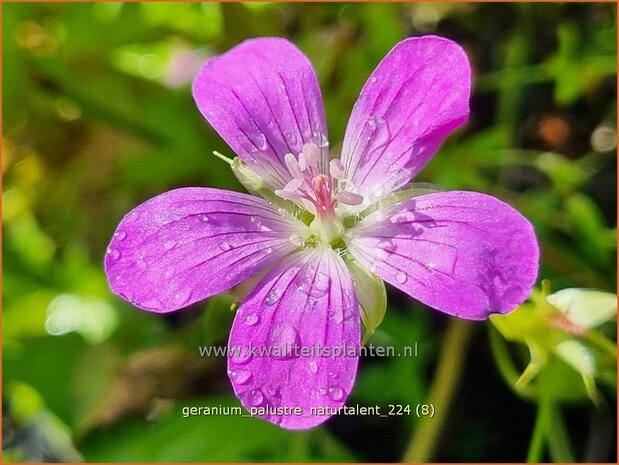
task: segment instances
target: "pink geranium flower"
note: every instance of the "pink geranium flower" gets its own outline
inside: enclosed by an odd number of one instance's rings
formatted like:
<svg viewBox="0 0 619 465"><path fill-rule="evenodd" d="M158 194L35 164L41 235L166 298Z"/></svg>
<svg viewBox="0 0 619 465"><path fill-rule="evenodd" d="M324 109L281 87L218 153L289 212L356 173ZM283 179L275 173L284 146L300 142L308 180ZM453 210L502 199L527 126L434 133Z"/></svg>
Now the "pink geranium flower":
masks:
<svg viewBox="0 0 619 465"><path fill-rule="evenodd" d="M428 162L448 134L468 120L471 73L466 53L455 43L436 36L405 39L391 50L365 83L350 117L339 160L329 150L326 122L317 78L309 60L290 42L277 38L251 39L208 61L193 82L193 97L205 118L239 157L231 165L238 178L257 196L210 188L183 188L169 191L143 203L124 217L115 233L104 260L111 289L136 306L152 312L171 312L226 290L252 277L257 283L236 312L228 348L248 348L247 352L229 352L228 369L235 394L248 409L262 407L257 415L291 430L313 427L327 419L311 409L343 406L353 387L359 358L349 350L361 348L361 321L371 330L381 320L385 305L371 303L386 281L427 305L459 318L482 320L492 313L508 313L526 299L536 278L539 252L532 225L514 209L489 195L459 191L419 194L405 186ZM347 347L345 356L334 357L292 349L319 347ZM250 352L250 347L281 349L266 356ZM301 415L285 412L281 407L299 407Z"/></svg>

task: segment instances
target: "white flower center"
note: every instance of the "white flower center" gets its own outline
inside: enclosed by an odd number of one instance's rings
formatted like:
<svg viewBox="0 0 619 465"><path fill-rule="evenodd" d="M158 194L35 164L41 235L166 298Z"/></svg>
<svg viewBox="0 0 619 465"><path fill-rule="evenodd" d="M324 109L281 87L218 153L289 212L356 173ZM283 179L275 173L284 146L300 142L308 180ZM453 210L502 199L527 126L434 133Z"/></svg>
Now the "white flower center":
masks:
<svg viewBox="0 0 619 465"><path fill-rule="evenodd" d="M342 235L344 228L335 210L336 203L353 206L361 204L364 198L360 195L343 189L346 184L344 167L339 159L331 160L329 166L329 175L320 172L320 150L316 144L311 143L303 145L303 151L296 157L291 153L285 154L285 163L293 178L282 190L275 190L275 194L284 199L292 200L313 208L316 216L309 228L324 241L329 243Z"/></svg>

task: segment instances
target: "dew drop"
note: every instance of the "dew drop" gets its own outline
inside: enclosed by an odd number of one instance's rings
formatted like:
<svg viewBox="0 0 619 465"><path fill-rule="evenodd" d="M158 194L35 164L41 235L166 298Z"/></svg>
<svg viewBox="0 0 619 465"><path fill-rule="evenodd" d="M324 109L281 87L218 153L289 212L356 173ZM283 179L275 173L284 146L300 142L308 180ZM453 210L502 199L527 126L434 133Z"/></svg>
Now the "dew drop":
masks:
<svg viewBox="0 0 619 465"><path fill-rule="evenodd" d="M108 255L112 260L116 260L120 259L121 255L120 251L116 249L109 248L107 251Z"/></svg>
<svg viewBox="0 0 619 465"><path fill-rule="evenodd" d="M256 216L251 216L250 219L251 224L257 228L260 228L262 225L262 220L260 217Z"/></svg>
<svg viewBox="0 0 619 465"><path fill-rule="evenodd" d="M219 244L219 248L223 251L228 251L232 249L232 247L229 243L224 241Z"/></svg>
<svg viewBox="0 0 619 465"><path fill-rule="evenodd" d="M259 317L256 313L248 315L245 317L245 321L246 325L251 326L255 326L259 321Z"/></svg>
<svg viewBox="0 0 619 465"><path fill-rule="evenodd" d="M192 290L189 288L185 288L177 291L174 295L172 300L173 305L181 306L187 303L190 299L192 294Z"/></svg>
<svg viewBox="0 0 619 465"><path fill-rule="evenodd" d="M501 300L510 304L515 302L520 301L523 293L522 288L518 286L514 286L507 288L501 297Z"/></svg>
<svg viewBox="0 0 619 465"><path fill-rule="evenodd" d="M333 400L336 401L342 400L344 397L344 392L342 388L335 386L328 388L329 397Z"/></svg>
<svg viewBox="0 0 619 465"><path fill-rule="evenodd" d="M345 318L348 319L354 316L354 307L351 305L347 305L345 304L342 312Z"/></svg>
<svg viewBox="0 0 619 465"><path fill-rule="evenodd" d="M320 131L315 131L313 134L314 141L318 147L323 148L329 146L329 143L327 138L325 134Z"/></svg>
<svg viewBox="0 0 619 465"><path fill-rule="evenodd" d="M250 370L245 369L241 369L241 370L231 372L230 376L235 383L240 384L245 384L249 382L252 376L252 374Z"/></svg>
<svg viewBox="0 0 619 465"><path fill-rule="evenodd" d="M310 361L308 365L308 366L310 373L315 374L318 372L318 365L316 361Z"/></svg>
<svg viewBox="0 0 619 465"><path fill-rule="evenodd" d="M242 365L248 363L251 359L251 355L248 350L246 350L242 347L237 347L234 351L230 350L229 354L231 363Z"/></svg>
<svg viewBox="0 0 619 465"><path fill-rule="evenodd" d="M205 214L200 216L200 221L205 222L203 223L207 223L209 221L209 217Z"/></svg>
<svg viewBox="0 0 619 465"><path fill-rule="evenodd" d="M162 305L161 300L154 296L152 296L141 302L141 306L148 309L158 309L162 307Z"/></svg>
<svg viewBox="0 0 619 465"><path fill-rule="evenodd" d="M287 359L299 356L297 348L300 344L300 339L297 331L290 323L283 323L275 326L272 330L269 336L269 342L272 348L272 353L274 358Z"/></svg>
<svg viewBox="0 0 619 465"><path fill-rule="evenodd" d="M395 276L395 278L398 283L403 284L407 281L407 277L406 273L402 272L403 271L398 271Z"/></svg>
<svg viewBox="0 0 619 465"><path fill-rule="evenodd" d="M372 129L375 129L383 123L383 121L381 118L377 117L370 117L367 122L368 126Z"/></svg>
<svg viewBox="0 0 619 465"><path fill-rule="evenodd" d="M289 144L296 144L297 140L296 135L292 132L288 132L285 136Z"/></svg>
<svg viewBox="0 0 619 465"><path fill-rule="evenodd" d="M303 241L301 235L297 233L293 233L289 235L289 240L293 245L297 246L301 246L303 243Z"/></svg>
<svg viewBox="0 0 619 465"><path fill-rule="evenodd" d="M330 277L326 274L322 272L317 272L306 266L297 276L295 279L296 284L299 291L312 297L322 297L328 292L330 285Z"/></svg>
<svg viewBox="0 0 619 465"><path fill-rule="evenodd" d="M279 292L276 290L274 290L269 293L265 299L265 301L266 305L271 306L275 304L279 298Z"/></svg>
<svg viewBox="0 0 619 465"><path fill-rule="evenodd" d="M341 308L333 308L330 315L333 322L337 324L343 323L342 322L344 317L343 312Z"/></svg>
<svg viewBox="0 0 619 465"><path fill-rule="evenodd" d="M137 268L144 269L147 267L147 264L144 258L144 255L139 255L136 261Z"/></svg>
<svg viewBox="0 0 619 465"><path fill-rule="evenodd" d="M259 151L263 151L267 149L267 143L266 136L262 133L258 133L256 136L256 147L257 147Z"/></svg>
<svg viewBox="0 0 619 465"><path fill-rule="evenodd" d="M250 392L248 402L249 400L250 405L254 406L258 406L261 405L264 400L264 396L261 390L259 389L254 389Z"/></svg>
<svg viewBox="0 0 619 465"><path fill-rule="evenodd" d="M114 235L114 236L117 241L121 241L125 239L127 237L127 233L123 231L117 231Z"/></svg>
<svg viewBox="0 0 619 465"><path fill-rule="evenodd" d="M373 76L372 75L369 79L369 82L374 84L375 83L378 81L377 77Z"/></svg>
<svg viewBox="0 0 619 465"><path fill-rule="evenodd" d="M324 388L320 388L319 391L319 392L321 395L325 395L327 392L328 391Z"/></svg>
<svg viewBox="0 0 619 465"><path fill-rule="evenodd" d="M164 244L164 249L169 250L171 250L177 244L176 241L173 241L169 240L171 241L166 241Z"/></svg>

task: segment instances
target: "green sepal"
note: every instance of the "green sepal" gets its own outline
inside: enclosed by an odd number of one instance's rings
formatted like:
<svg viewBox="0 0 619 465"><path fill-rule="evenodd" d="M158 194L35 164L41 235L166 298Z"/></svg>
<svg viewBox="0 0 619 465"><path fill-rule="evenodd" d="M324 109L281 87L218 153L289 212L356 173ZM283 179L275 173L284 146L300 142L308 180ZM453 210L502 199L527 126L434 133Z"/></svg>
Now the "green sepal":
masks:
<svg viewBox="0 0 619 465"><path fill-rule="evenodd" d="M387 299L385 286L383 281L364 267L350 254L346 254L343 258L352 276L357 296L361 309L361 319L364 326L362 345L368 341L382 321L386 311Z"/></svg>
<svg viewBox="0 0 619 465"><path fill-rule="evenodd" d="M272 187L265 182L263 178L259 175L237 156L229 163L233 173L240 183L252 194L258 195L271 202L288 211L296 218L308 225L313 221L314 215L299 206L293 202L284 199L276 195Z"/></svg>

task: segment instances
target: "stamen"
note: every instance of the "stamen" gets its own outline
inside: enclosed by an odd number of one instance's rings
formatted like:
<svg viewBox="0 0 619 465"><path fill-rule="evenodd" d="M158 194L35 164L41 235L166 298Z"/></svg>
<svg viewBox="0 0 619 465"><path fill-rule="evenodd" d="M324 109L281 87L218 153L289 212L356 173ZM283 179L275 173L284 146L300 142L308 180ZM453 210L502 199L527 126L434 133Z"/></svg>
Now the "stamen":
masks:
<svg viewBox="0 0 619 465"><path fill-rule="evenodd" d="M304 181L301 177L301 179L297 178L294 178L286 184L283 189L284 190L288 192L294 192L298 190L300 188Z"/></svg>
<svg viewBox="0 0 619 465"><path fill-rule="evenodd" d="M338 180L343 180L345 176L344 167L343 163L338 159L333 159L335 160L331 160L329 165L330 171L330 175L334 178Z"/></svg>
<svg viewBox="0 0 619 465"><path fill-rule="evenodd" d="M303 154L305 155L305 159L309 168L317 168L320 161L321 154L319 149L315 143L311 143L307 144L304 144L303 149Z"/></svg>
<svg viewBox="0 0 619 465"><path fill-rule="evenodd" d="M363 196L345 189L348 183L345 177L345 168L341 161L337 159L330 161L328 175L321 170L321 151L315 143L309 143L303 145L303 151L296 157L291 153L285 154L284 161L292 178L281 190L276 190L275 194L287 200L301 201L305 207L313 206L317 222L323 224L338 223L335 207L336 202L346 205L353 206L361 204L363 200Z"/></svg>
<svg viewBox="0 0 619 465"><path fill-rule="evenodd" d="M300 153L299 156L298 162L300 170L304 173L307 169L307 165L304 153Z"/></svg>
<svg viewBox="0 0 619 465"><path fill-rule="evenodd" d="M301 168L299 164L292 153L287 153L285 156L285 162L292 176L297 179L303 179L303 173Z"/></svg>
<svg viewBox="0 0 619 465"><path fill-rule="evenodd" d="M286 200L302 200L303 196L297 192L293 192L285 190L275 190L274 193L279 197Z"/></svg>
<svg viewBox="0 0 619 465"><path fill-rule="evenodd" d="M337 193L336 198L339 202L351 206L355 206L361 204L363 201L363 196L352 192L346 191L341 191Z"/></svg>

